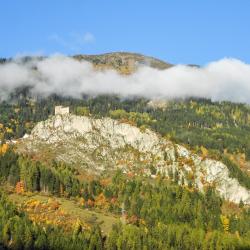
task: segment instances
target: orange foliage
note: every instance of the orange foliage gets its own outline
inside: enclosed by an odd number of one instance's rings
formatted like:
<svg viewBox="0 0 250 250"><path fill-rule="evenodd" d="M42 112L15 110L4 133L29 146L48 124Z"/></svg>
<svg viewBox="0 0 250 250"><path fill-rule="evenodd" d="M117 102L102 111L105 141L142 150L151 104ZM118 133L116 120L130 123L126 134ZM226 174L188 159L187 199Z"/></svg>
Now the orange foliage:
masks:
<svg viewBox="0 0 250 250"><path fill-rule="evenodd" d="M47 224L51 224L62 227L65 230L71 232L79 218L64 211L60 206L61 205L59 201L55 199L48 199L48 200L44 202L34 199L33 199L26 201L23 205L24 211L28 213L30 219L35 222L41 225ZM83 222L81 222L82 227L86 229L89 228L89 227L90 226Z"/></svg>
<svg viewBox="0 0 250 250"><path fill-rule="evenodd" d="M110 202L113 204L115 204L117 202L117 198L116 197L112 197Z"/></svg>
<svg viewBox="0 0 250 250"><path fill-rule="evenodd" d="M121 123L126 123L133 126L136 126L136 123L134 121L126 119L127 118L123 118L118 121Z"/></svg>
<svg viewBox="0 0 250 250"><path fill-rule="evenodd" d="M111 179L102 179L101 181L100 179L100 184L104 187L108 186L111 182Z"/></svg>
<svg viewBox="0 0 250 250"><path fill-rule="evenodd" d="M6 153L8 149L8 145L6 144L2 144L4 145L0 146L0 154L5 154Z"/></svg>
<svg viewBox="0 0 250 250"><path fill-rule="evenodd" d="M137 216L136 215L132 215L129 219L128 217L128 222L131 224L137 224L138 220L139 220Z"/></svg>
<svg viewBox="0 0 250 250"><path fill-rule="evenodd" d="M55 210L54 211L59 209L60 203L58 201L54 201L52 202L51 202L50 206L51 210Z"/></svg>
<svg viewBox="0 0 250 250"><path fill-rule="evenodd" d="M129 172L128 171L127 176L131 178L134 177L134 173L133 172Z"/></svg>
<svg viewBox="0 0 250 250"><path fill-rule="evenodd" d="M95 205L101 208L107 208L108 206L108 200L107 202L106 198L102 192L101 194L99 194L95 201Z"/></svg>
<svg viewBox="0 0 250 250"><path fill-rule="evenodd" d="M93 207L95 204L95 202L89 199L88 198L87 205L89 207Z"/></svg>
<svg viewBox="0 0 250 250"><path fill-rule="evenodd" d="M24 193L25 189L24 186L24 182L22 181L18 182L17 183L15 188L16 192L17 193Z"/></svg>

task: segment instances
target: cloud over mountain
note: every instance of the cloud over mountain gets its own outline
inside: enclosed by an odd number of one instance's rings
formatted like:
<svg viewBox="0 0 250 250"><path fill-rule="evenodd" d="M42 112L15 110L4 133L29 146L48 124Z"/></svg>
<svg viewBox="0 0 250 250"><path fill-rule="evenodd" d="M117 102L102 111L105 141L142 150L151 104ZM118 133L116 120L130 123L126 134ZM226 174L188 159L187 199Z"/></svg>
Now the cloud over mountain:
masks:
<svg viewBox="0 0 250 250"><path fill-rule="evenodd" d="M111 69L102 71L96 70L89 62L76 60L70 57L59 55L55 55L41 60L35 58L24 63L23 60L17 59L0 65L0 97L4 98L14 89L21 86L31 86L34 94L48 95L54 93L60 94L65 96L80 97L82 93L95 95L100 94L118 94L124 97L131 96L143 96L149 98L181 98L193 96L210 98L213 100L228 100L238 102L245 102L250 103L250 65L236 59L223 59L218 61L212 62L201 68L182 65L177 65L164 70L155 69L145 65L139 65L137 71L129 75L122 75Z"/></svg>

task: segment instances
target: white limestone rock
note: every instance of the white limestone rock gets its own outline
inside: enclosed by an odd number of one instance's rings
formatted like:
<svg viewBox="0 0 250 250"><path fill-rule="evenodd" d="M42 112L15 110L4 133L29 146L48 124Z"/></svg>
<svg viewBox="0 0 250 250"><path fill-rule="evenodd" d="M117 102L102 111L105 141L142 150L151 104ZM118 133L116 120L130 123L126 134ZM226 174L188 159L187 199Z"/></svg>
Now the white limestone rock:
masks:
<svg viewBox="0 0 250 250"><path fill-rule="evenodd" d="M150 175L149 167L153 165L159 173L163 173L167 175L171 172L178 172L180 178L184 177L184 182L187 184L191 175L193 184L202 191L205 185L214 185L219 194L227 200L238 203L242 200L246 204L250 204L250 191L240 185L238 181L230 177L228 168L222 163L214 160L208 159L202 160L199 156L192 153L183 146L173 144L156 133L148 129L143 132L137 127L108 118L94 119L90 117L78 116L68 114L52 116L47 120L38 123L32 131L30 135L23 138L19 145L19 151L39 152L46 144L46 149L50 149L55 154L55 159L64 161L70 163L76 163L81 166L96 172L104 171L108 169L122 168L126 171L135 170L144 170L144 173Z"/></svg>

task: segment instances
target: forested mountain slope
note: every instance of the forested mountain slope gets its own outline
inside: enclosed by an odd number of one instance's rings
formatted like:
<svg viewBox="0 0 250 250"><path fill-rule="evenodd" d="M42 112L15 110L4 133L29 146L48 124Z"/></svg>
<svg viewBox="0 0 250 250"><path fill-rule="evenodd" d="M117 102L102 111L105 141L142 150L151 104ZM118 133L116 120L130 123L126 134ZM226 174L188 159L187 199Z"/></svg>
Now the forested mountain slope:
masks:
<svg viewBox="0 0 250 250"><path fill-rule="evenodd" d="M21 140L17 145L20 153L29 154L34 156L38 155L47 160L50 156L51 160L55 159L78 167L99 174L103 171L108 171L120 168L125 172L130 172L145 175L157 174L157 173L174 178L177 183L202 190L206 186L210 185L214 186L221 196L231 201L239 203L241 201L246 204L250 204L250 191L240 185L236 179L230 177L230 173L228 169L223 163L206 158L199 157L178 144L174 144L148 129L140 129L129 124L116 121L109 118L95 119L86 116L64 115L57 115L49 118L48 120L38 123L27 138Z"/></svg>
<svg viewBox="0 0 250 250"><path fill-rule="evenodd" d="M0 183L3 193L0 192L0 249L173 249L250 249L250 193L250 109L248 104L227 102L214 102L208 99L194 98L163 100L151 100L143 97L123 98L117 95L82 95L76 98L53 94L43 97L32 94L32 86L15 88L10 95L0 102ZM159 60L132 53L109 53L104 55L84 56L74 56L78 60L85 60L94 64L94 70L116 69L125 78L143 64L162 70L172 66ZM55 105L69 106L70 115L54 115ZM24 58L23 63L27 63L33 58ZM1 64L7 60L0 60Z"/></svg>

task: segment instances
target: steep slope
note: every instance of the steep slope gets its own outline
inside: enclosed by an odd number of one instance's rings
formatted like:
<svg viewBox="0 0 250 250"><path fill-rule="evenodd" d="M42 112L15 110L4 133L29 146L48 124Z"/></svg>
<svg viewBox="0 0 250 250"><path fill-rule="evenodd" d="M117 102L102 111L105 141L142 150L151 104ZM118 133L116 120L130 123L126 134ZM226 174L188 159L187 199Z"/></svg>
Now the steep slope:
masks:
<svg viewBox="0 0 250 250"><path fill-rule="evenodd" d="M30 135L19 142L17 150L21 153L29 153L33 155L44 155L47 161L49 158L75 165L83 169L99 174L103 171L111 171L116 168L121 168L125 172L130 172L154 176L156 172L163 174L175 179L178 183L202 189L209 185L213 185L222 197L231 201L239 203L241 200L246 204L250 204L250 191L240 185L236 179L230 178L228 168L220 162L209 159L203 159L197 155L192 153L182 146L174 144L149 129L143 131L136 127L129 124L120 122L109 118L95 119L89 117L70 115L57 115L51 117L47 120L37 124Z"/></svg>

